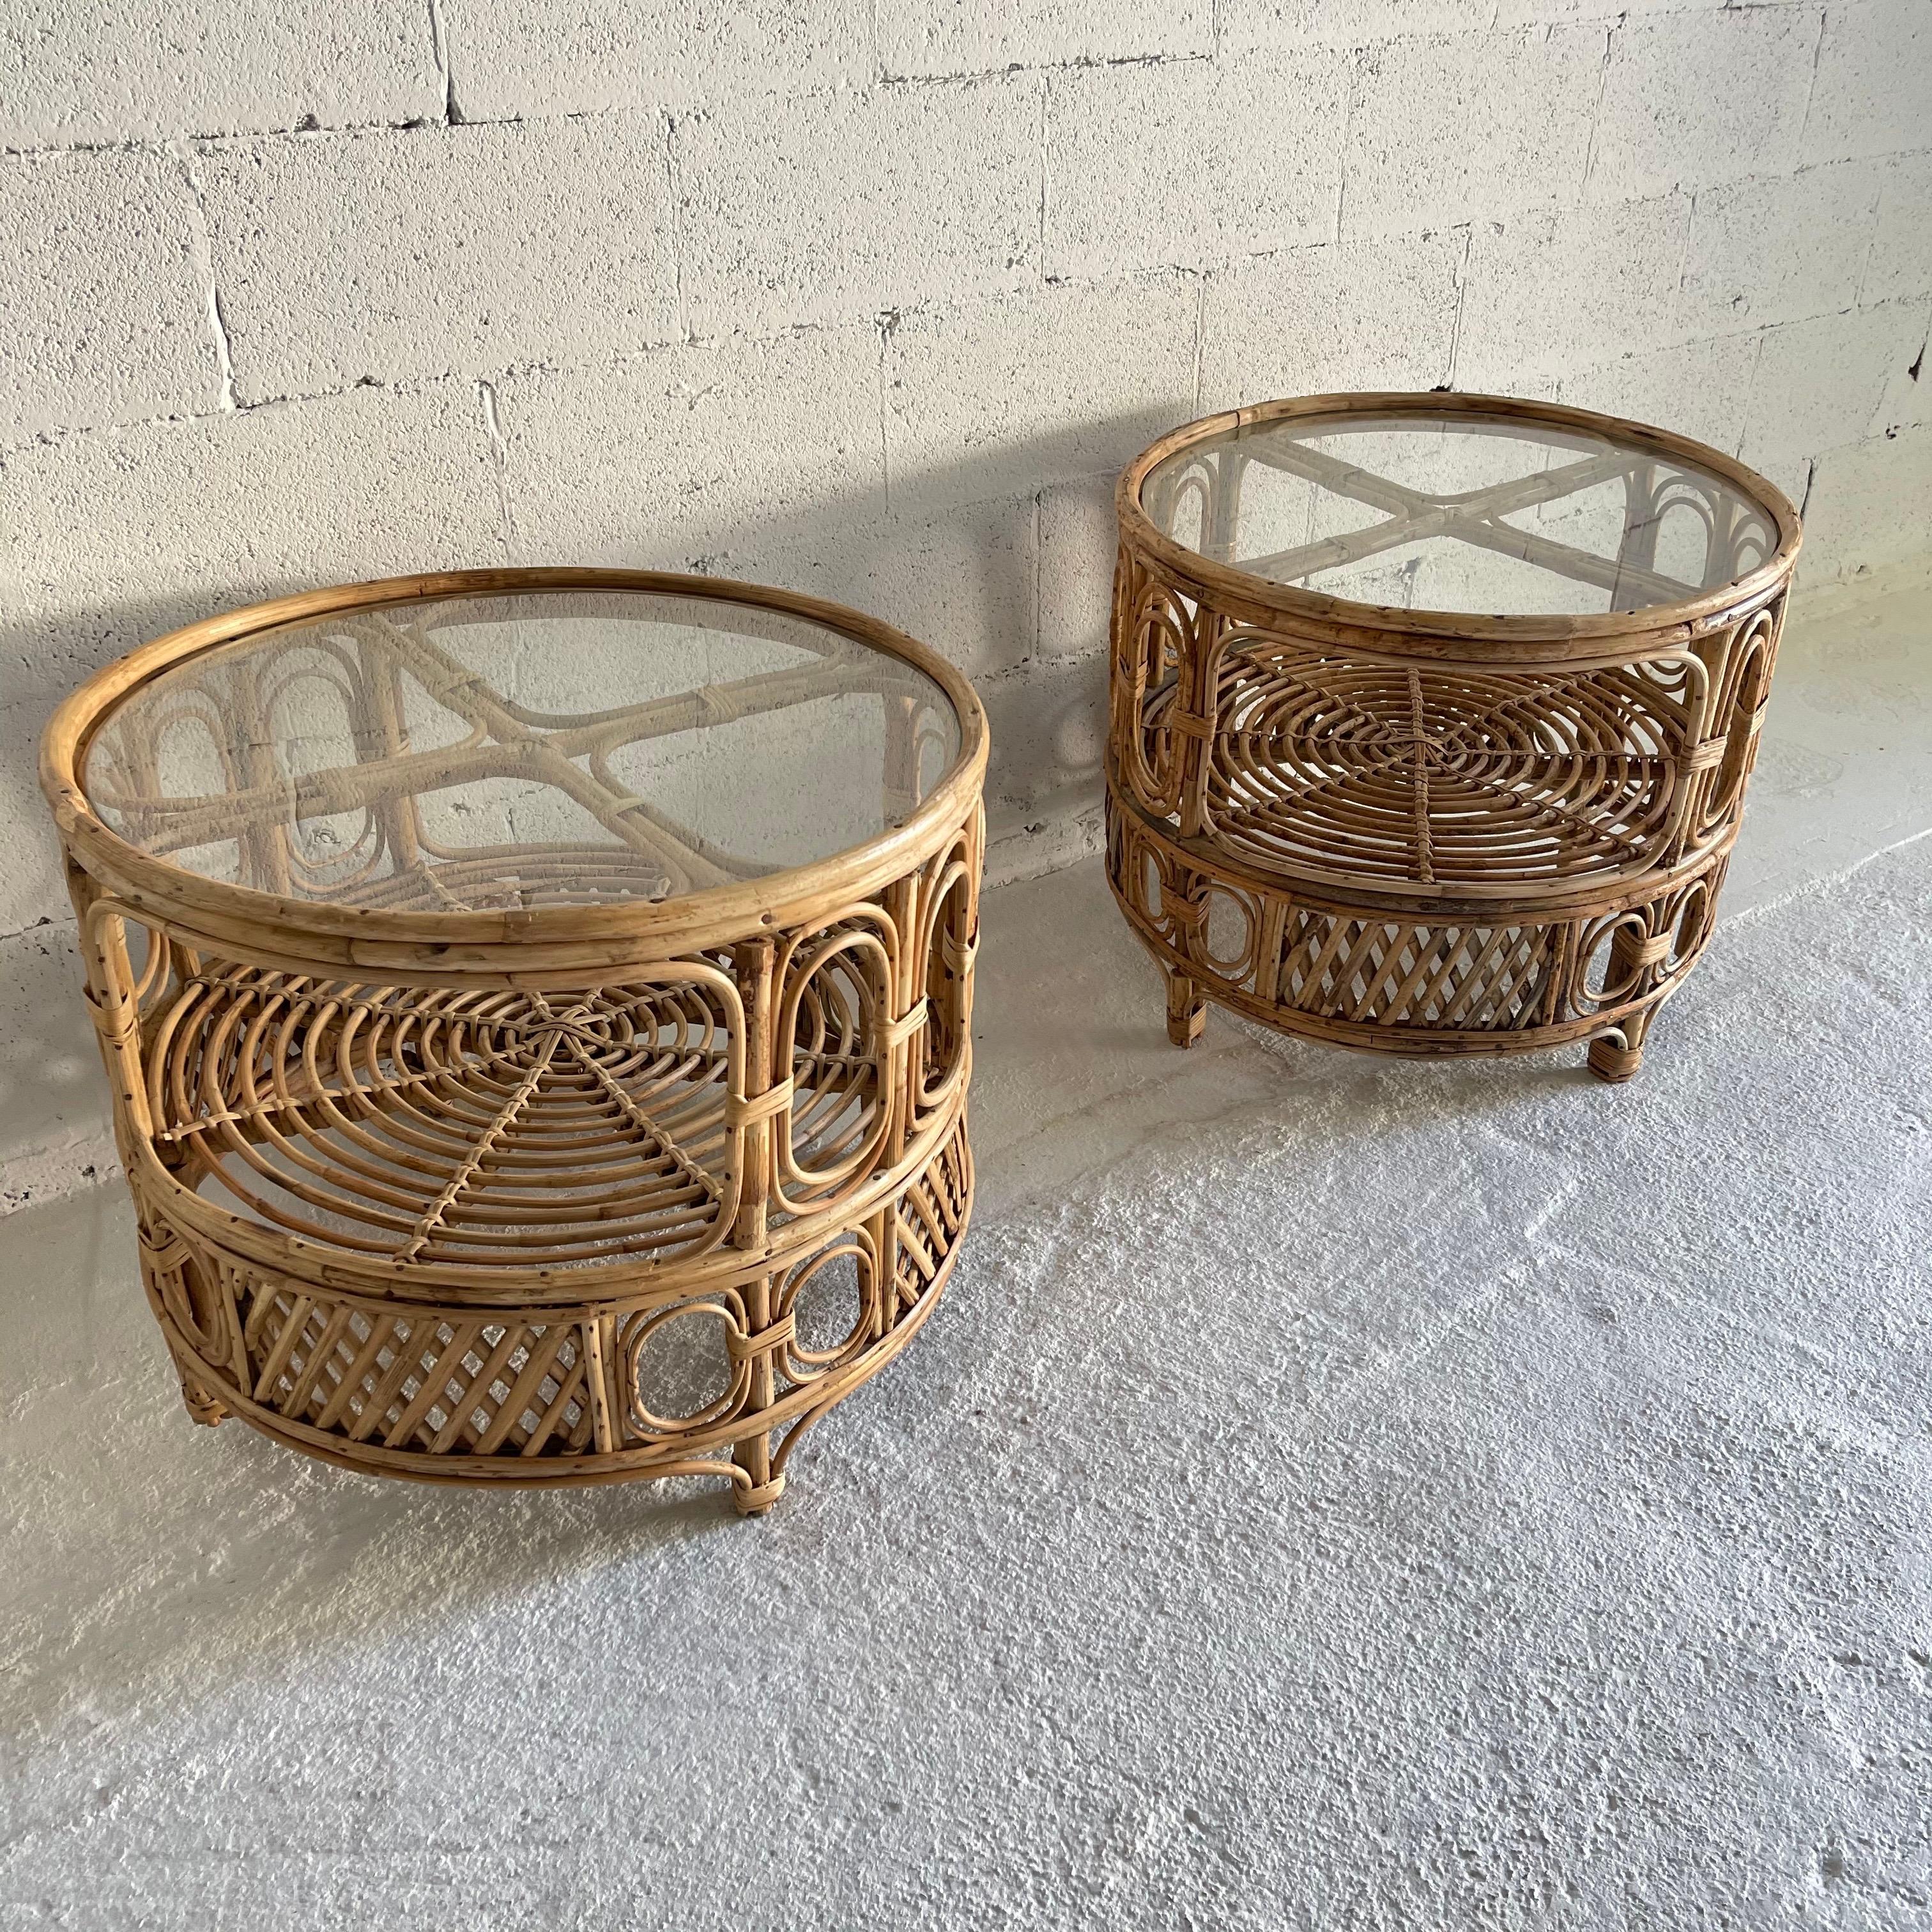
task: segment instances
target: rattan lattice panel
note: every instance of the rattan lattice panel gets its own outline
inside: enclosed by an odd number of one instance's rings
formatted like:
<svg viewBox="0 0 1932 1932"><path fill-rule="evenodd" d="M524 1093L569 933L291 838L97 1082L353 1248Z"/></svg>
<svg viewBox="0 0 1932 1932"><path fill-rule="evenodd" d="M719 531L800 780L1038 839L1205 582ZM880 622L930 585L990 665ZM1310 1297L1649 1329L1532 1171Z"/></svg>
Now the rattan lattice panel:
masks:
<svg viewBox="0 0 1932 1932"><path fill-rule="evenodd" d="M1592 1070L1612 1081L1635 1072L1649 1022L1705 944L1760 736L1798 536L1796 514L1772 487L1694 443L1586 413L1485 398L1323 398L1263 406L1178 430L1130 466L1118 493L1121 538L1112 628L1108 770L1109 874L1117 899L1168 976L1169 1032L1182 1045L1198 1037L1208 998L1282 1028L1351 1046L1413 1053L1495 1052L1590 1040ZM1373 589L1495 597L1488 610L1358 602Z"/></svg>
<svg viewBox="0 0 1932 1932"><path fill-rule="evenodd" d="M613 573L492 573L317 593L164 639L76 694L50 729L46 757L138 1222L146 1287L198 1420L235 1415L286 1444L352 1468L427 1479L572 1484L707 1472L727 1477L742 1510L772 1504L802 1432L904 1347L942 1292L970 1211L974 1178L965 1129L986 738L970 689L913 643L854 614L749 587ZM432 824L438 787L466 782L514 736L470 735L455 753L399 733L390 634L356 628L358 612L578 586L596 592L743 600L826 629L830 676L786 666L787 695L854 704L880 830L817 863L774 871L741 856L581 765L556 776L602 810L608 839L457 844ZM340 770L277 772L262 759L314 765L316 733L273 734L226 708L314 651L314 614L344 614L329 691L392 695L349 715L355 758ZM592 719L606 746L777 711L744 679ZM230 796L176 795L164 776L183 728L232 752L210 765ZM454 694L466 730L500 698L472 680ZM92 808L83 772L110 778L114 826ZM568 745L577 723L546 714L542 729ZM554 753L511 747L542 778Z"/></svg>

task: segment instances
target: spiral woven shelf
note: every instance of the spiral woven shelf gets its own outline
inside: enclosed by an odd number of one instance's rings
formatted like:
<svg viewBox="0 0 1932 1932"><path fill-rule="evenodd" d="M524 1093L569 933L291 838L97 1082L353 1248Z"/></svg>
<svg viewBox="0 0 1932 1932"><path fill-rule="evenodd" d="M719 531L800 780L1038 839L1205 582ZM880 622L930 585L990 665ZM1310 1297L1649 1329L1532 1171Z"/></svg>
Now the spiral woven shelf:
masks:
<svg viewBox="0 0 1932 1932"><path fill-rule="evenodd" d="M1588 1040L1592 1070L1613 1082L1636 1072L1650 1022L1706 943L1757 744L1799 532L1795 511L1773 487L1715 452L1658 430L1556 406L1436 394L1315 398L1261 405L1177 430L1129 466L1118 492L1120 546L1112 620L1107 780L1109 876L1118 902L1167 976L1169 1035L1183 1046L1199 1037L1209 999L1288 1031L1355 1047L1412 1054L1498 1052Z"/></svg>
<svg viewBox="0 0 1932 1932"><path fill-rule="evenodd" d="M974 1171L964 1132L986 733L970 688L916 644L853 612L756 587L632 572L482 572L322 591L190 627L112 667L70 700L49 729L43 776L62 829L152 1303L197 1420L234 1415L296 1449L363 1471L434 1480L570 1484L704 1473L726 1477L742 1511L771 1506L802 1433L904 1347L942 1291L971 1209ZM539 686L552 670L532 636L575 647L646 606L656 629L621 632L619 665L667 690L576 712L508 695L477 668L500 643L506 672ZM823 776L759 760L788 741L838 760L826 856L782 862ZM662 635L701 670L735 652L744 675L688 688L649 656ZM748 856L715 834L735 826L769 848Z"/></svg>

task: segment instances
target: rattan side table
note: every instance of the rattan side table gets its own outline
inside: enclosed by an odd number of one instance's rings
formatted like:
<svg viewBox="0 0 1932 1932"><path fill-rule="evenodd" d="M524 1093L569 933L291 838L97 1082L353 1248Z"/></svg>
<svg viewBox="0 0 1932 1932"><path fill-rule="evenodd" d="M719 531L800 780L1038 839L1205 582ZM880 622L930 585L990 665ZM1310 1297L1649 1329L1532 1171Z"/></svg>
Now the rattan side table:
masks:
<svg viewBox="0 0 1932 1932"><path fill-rule="evenodd" d="M364 1472L436 1480L568 1484L704 1473L728 1478L741 1512L772 1505L802 1433L907 1346L945 1286L974 1197L966 1116L987 729L971 688L937 656L885 625L816 599L702 578L538 569L404 578L296 596L190 626L110 667L68 700L47 730L42 776L63 838L150 1299L197 1420L235 1417L291 1448Z"/></svg>
<svg viewBox="0 0 1932 1932"><path fill-rule="evenodd" d="M1280 1029L1348 1046L1410 1054L1498 1052L1588 1040L1591 1070L1613 1082L1636 1072L1649 1024L1706 944L1756 752L1800 529L1796 511L1772 485L1716 452L1660 430L1552 404L1435 393L1328 396L1269 403L1198 422L1158 441L1123 473L1117 497L1120 544L1112 622L1107 776L1108 875L1118 903L1167 976L1169 1036L1184 1046L1199 1037L1208 999Z"/></svg>

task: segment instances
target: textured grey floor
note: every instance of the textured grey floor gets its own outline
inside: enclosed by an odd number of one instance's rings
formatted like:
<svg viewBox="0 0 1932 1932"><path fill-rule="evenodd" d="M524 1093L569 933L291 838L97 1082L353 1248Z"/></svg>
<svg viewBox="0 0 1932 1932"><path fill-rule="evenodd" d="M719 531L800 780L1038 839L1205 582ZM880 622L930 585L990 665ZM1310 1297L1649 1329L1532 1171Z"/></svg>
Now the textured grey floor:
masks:
<svg viewBox="0 0 1932 1932"><path fill-rule="evenodd" d="M1584 1076L1580 1054L1477 1064L1378 1063L1262 1036L1214 1013L1196 1054L1165 1046L1157 988L1088 866L990 898L977 1120L982 1208L946 1303L904 1360L817 1433L776 1515L743 1525L710 1490L488 1496L373 1484L302 1462L236 1426L196 1431L182 1414L139 1294L122 1200L104 1190L0 1222L0 1928L1281 1927L1921 1928L1932 1922L1932 838L1803 882L1761 872L1655 1031L1641 1078L1613 1092ZM1803 822L1773 764L1766 821Z"/></svg>

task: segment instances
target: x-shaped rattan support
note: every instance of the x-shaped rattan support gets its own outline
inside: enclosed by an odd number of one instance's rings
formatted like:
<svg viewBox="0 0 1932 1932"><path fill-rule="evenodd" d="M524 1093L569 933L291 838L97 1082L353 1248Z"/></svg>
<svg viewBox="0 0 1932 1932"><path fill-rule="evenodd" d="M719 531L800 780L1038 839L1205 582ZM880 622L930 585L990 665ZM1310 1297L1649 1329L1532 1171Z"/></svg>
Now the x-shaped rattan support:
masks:
<svg viewBox="0 0 1932 1932"><path fill-rule="evenodd" d="M1447 536L1484 549L1507 554L1618 596L1636 590L1657 602L1676 602L1695 594L1696 587L1628 561L1607 559L1503 521L1513 512L1561 499L1632 472L1633 458L1614 451L1544 472L1458 494L1437 496L1391 480L1285 436L1243 446L1246 459L1305 478L1330 492L1386 512L1385 522L1268 555L1236 560L1239 568L1253 574L1287 582L1431 536Z"/></svg>

